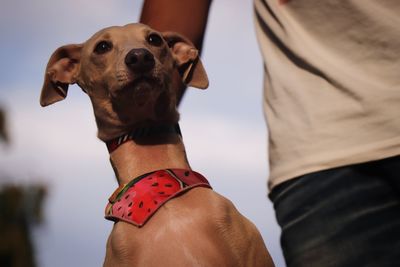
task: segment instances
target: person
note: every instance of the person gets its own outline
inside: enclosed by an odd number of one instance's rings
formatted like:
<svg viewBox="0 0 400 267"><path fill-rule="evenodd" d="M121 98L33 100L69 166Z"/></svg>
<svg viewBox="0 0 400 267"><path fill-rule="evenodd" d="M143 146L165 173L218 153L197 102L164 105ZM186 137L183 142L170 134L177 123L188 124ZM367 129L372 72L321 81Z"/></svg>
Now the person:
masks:
<svg viewBox="0 0 400 267"><path fill-rule="evenodd" d="M264 64L264 109L268 124L270 177L268 183L278 222L282 229L281 242L286 264L292 266L398 266L400 262L400 49L400 2L396 0L355 0L351 1L331 0L320 1L300 0L254 0L254 10L256 32ZM207 0L146 0L144 4L140 20L158 30L176 31L187 36L197 47L201 48L211 1Z"/></svg>

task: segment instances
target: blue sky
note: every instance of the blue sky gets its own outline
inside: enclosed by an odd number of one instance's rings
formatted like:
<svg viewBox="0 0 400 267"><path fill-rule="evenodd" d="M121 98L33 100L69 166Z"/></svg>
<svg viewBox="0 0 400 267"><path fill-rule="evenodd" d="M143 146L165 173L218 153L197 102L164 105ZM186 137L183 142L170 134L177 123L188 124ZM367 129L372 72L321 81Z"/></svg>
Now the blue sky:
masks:
<svg viewBox="0 0 400 267"><path fill-rule="evenodd" d="M107 1L103 0L69 1L35 0L3 0L0 9L0 31L1 35L0 52L0 105L8 110L12 146L8 148L0 145L0 173L4 183L42 182L48 184L50 191L46 205L46 223L35 231L40 266L48 267L87 266L99 266L103 263L105 242L113 223L103 220L103 211L108 197L117 185L108 158L106 148L96 137L96 128L89 100L77 86L71 86L67 100L46 108L41 108L38 101L46 64L51 53L58 47L65 44L83 42L99 29L113 25L121 25L137 21L142 1L131 0ZM266 128L262 113L262 65L254 33L251 0L215 0L212 7L203 53L203 62L210 78L210 87L205 91L189 88L181 106L181 125L190 163L195 170L201 172L209 178L215 190L231 199L240 211L254 222L262 233L277 266L284 266L279 245L279 229L276 223L271 203L267 198L266 180L268 173L266 143Z"/></svg>

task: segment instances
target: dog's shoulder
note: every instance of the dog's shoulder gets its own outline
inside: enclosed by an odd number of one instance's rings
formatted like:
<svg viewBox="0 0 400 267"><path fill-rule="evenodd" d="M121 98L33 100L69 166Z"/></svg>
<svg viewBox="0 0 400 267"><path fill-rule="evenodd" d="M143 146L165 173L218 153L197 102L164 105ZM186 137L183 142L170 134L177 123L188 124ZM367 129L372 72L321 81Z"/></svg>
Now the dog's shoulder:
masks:
<svg viewBox="0 0 400 267"><path fill-rule="evenodd" d="M179 222L183 228L185 227L184 222L188 223L187 227L191 227L193 223L205 231L211 232L220 238L224 237L231 240L232 236L242 238L236 242L243 243L251 242L255 235L259 235L255 225L239 212L232 201L221 195L213 190L205 188L195 188L168 203L171 205L166 205L166 209L176 208L176 214L179 218ZM191 218L190 222L187 218Z"/></svg>
<svg viewBox="0 0 400 267"><path fill-rule="evenodd" d="M158 263L166 264L165 266L189 266L186 261L196 259L201 262L207 260L204 266L233 266L240 262L245 262L255 257L260 258L253 247L263 245L261 237L253 224L240 214L232 202L223 196L208 188L197 187L169 201L158 210L154 215L143 227L139 228L122 221L115 224L108 243L106 261L114 262L121 260L131 263L135 262L139 266L159 266ZM181 264L174 263L168 264L171 260L170 254L174 251L184 251L191 256L178 259ZM148 248L158 252L157 259L148 252ZM207 251L207 259L202 257L204 251ZM225 258L220 258L221 253L229 256ZM251 266L244 264L239 264L236 266ZM242 251L250 252L244 256ZM157 264L153 264L156 260Z"/></svg>

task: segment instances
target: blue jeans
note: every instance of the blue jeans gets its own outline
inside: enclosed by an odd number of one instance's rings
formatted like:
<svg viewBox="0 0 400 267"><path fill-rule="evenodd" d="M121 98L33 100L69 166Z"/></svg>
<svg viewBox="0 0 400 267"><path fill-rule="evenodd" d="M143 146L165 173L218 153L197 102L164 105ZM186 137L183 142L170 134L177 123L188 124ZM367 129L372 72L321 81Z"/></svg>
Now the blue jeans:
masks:
<svg viewBox="0 0 400 267"><path fill-rule="evenodd" d="M274 188L268 197L273 201L278 223L282 227L281 243L287 266L294 267L306 266L315 267L346 266L350 267L369 266L379 267L392 266L400 266L400 156L377 161L331 169L305 175L286 182Z"/></svg>

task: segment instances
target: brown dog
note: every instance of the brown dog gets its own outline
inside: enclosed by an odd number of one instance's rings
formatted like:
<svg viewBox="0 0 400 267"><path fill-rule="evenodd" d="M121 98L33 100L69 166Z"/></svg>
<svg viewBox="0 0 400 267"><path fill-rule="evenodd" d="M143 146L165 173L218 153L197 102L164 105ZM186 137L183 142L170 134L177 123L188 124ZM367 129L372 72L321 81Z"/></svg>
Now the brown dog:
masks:
<svg viewBox="0 0 400 267"><path fill-rule="evenodd" d="M48 64L40 100L43 107L66 98L68 85L76 83L89 95L93 106L98 129L98 137L107 143L110 151L110 159L121 187L110 199L110 205L131 197L127 192L140 184L131 185L130 181L136 177L139 182L145 181L141 175L158 170L177 170L172 174L182 187L185 183L175 174L183 170L181 177L195 175L190 168L177 124L179 117L176 107L176 94L171 78L178 73L186 85L205 89L208 85L208 80L197 51L189 41L176 33L159 33L142 24L129 24L122 27L112 27L101 30L83 44L63 46L56 50L51 57ZM194 187L189 187L170 198L149 218L141 222L134 222L124 216L135 216L130 214L115 215L120 211L113 206L109 206L107 216L116 221L108 241L104 266L185 266L236 266L257 267L274 266L260 234L254 225L238 212L230 201L208 188L204 181L200 178L202 185ZM138 212L143 212L143 202L137 203L133 201L128 204L135 206ZM172 188L172 183L165 183L166 188ZM141 193L147 194L147 192L134 191L134 195ZM158 182L148 186L159 186ZM164 196L164 192L157 192Z"/></svg>

